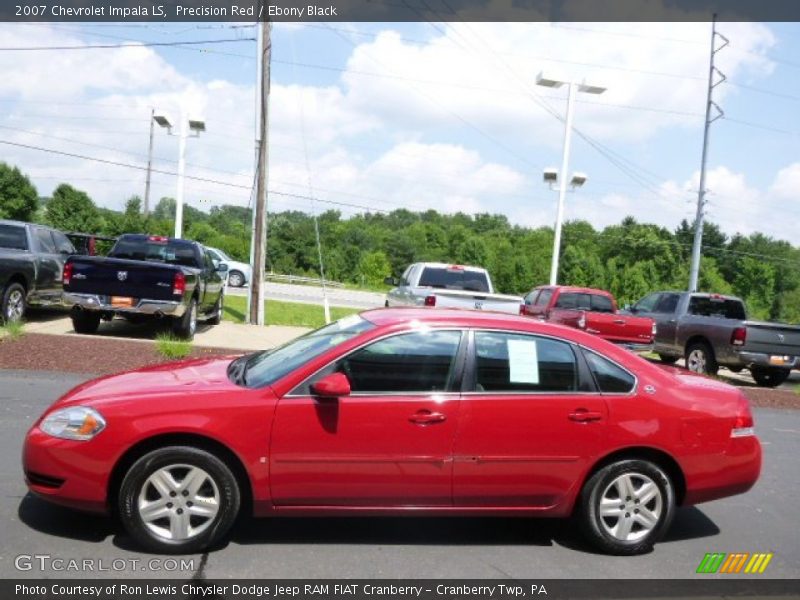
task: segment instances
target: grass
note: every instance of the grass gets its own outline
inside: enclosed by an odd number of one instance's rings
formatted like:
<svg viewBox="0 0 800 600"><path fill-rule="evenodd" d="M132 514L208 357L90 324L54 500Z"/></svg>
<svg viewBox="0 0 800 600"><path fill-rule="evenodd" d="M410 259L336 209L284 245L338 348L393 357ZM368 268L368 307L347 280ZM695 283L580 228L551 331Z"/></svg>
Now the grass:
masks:
<svg viewBox="0 0 800 600"><path fill-rule="evenodd" d="M11 321L0 327L0 338L8 337L11 341L17 339L23 335L24 331L24 324L20 321Z"/></svg>
<svg viewBox="0 0 800 600"><path fill-rule="evenodd" d="M168 359L181 359L186 357L191 353L192 347L192 342L177 338L168 332L157 335L155 342L157 352L162 356Z"/></svg>
<svg viewBox="0 0 800 600"><path fill-rule="evenodd" d="M276 325L318 328L325 324L323 307L318 305L267 300L265 304L265 319L267 325ZM247 299L241 296L227 296L225 300L224 313L224 319L236 323L241 323L245 322ZM359 309L335 307L330 307L331 319L336 320L361 311Z"/></svg>

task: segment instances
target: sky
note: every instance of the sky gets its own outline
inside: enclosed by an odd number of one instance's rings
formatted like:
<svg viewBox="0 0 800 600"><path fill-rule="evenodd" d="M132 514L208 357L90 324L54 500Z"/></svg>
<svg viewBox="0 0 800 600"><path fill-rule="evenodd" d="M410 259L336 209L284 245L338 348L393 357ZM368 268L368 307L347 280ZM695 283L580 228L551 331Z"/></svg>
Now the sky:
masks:
<svg viewBox="0 0 800 600"><path fill-rule="evenodd" d="M695 215L702 143L711 27L709 23L419 23L282 23L273 25L269 145L269 210L340 210L343 214L396 209L502 213L515 225L553 225L558 195L541 181L543 168L560 167L567 92L535 85L537 73L604 86L605 94L577 96L569 173L585 172L588 183L566 196L566 219L586 219L599 229L629 216L673 229ZM78 158L0 143L0 160L20 167L45 197L62 181L84 190L100 205L120 209L131 195L143 196L151 109L170 118L178 130L181 117L205 119L207 131L187 141L185 202L203 210L215 204L249 205L252 195L256 125L256 27L245 24L59 24L0 24L0 140L73 154ZM729 234L759 232L795 243L800 210L800 23L721 23L717 28L731 43L717 53L717 65L727 79L715 88L714 98L725 114L711 125L707 180L707 217ZM178 137L156 126L153 173L151 203L176 193ZM73 50L10 50L6 48L122 44L126 47ZM143 46L143 44L190 42L187 46ZM135 167L112 165L79 157L91 157Z"/></svg>

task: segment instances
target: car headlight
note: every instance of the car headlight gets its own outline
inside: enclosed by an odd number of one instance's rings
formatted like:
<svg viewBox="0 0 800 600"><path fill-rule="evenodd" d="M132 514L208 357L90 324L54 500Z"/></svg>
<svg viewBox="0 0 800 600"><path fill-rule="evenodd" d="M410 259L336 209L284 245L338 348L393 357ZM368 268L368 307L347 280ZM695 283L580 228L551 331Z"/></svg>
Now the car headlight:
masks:
<svg viewBox="0 0 800 600"><path fill-rule="evenodd" d="M59 438L83 441L91 439L105 428L106 422L98 412L91 408L78 406L56 410L44 418L39 427L46 434Z"/></svg>

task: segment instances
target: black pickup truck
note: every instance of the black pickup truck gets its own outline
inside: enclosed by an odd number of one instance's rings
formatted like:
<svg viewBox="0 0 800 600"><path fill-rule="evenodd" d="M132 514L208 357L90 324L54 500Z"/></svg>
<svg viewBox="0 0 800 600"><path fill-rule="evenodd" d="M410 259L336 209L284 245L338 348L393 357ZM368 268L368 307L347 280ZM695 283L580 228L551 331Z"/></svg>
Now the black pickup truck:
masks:
<svg viewBox="0 0 800 600"><path fill-rule="evenodd" d="M0 220L0 323L21 320L25 315L28 306L41 306L60 305L62 269L68 256L77 252L63 232L41 225L9 220Z"/></svg>
<svg viewBox="0 0 800 600"><path fill-rule="evenodd" d="M70 257L64 265L63 280L63 304L71 309L71 316L75 332L89 334L96 332L101 320L110 321L116 314L134 322L141 319L170 318L173 333L189 340L195 335L198 318L205 318L208 324L218 324L222 317L224 297L224 276L227 266L215 263L211 256L201 244L192 241L140 234L126 234L119 237L107 257L85 256Z"/></svg>

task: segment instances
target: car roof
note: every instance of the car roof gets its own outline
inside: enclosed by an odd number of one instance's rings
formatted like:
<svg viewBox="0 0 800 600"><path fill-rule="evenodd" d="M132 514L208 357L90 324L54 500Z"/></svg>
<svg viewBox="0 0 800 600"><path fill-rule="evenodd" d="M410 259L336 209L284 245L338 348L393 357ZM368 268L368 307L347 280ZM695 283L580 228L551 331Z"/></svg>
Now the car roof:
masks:
<svg viewBox="0 0 800 600"><path fill-rule="evenodd" d="M450 325L468 327L477 326L527 330L532 331L543 331L542 322L528 317L512 315L497 312L450 308L422 307L418 308L410 307L400 307L398 308L384 308L374 309L362 312L360 316L381 327L389 327L414 321L434 325ZM546 324L550 327L563 328L550 324ZM572 331L572 329L564 327L564 330Z"/></svg>
<svg viewBox="0 0 800 600"><path fill-rule="evenodd" d="M484 273L488 272L485 268L481 267L452 263L430 262L420 262L415 264L428 268L432 268L453 269Z"/></svg>
<svg viewBox="0 0 800 600"><path fill-rule="evenodd" d="M585 293L602 295L610 297L613 295L610 292L602 289L576 286L564 286L560 285L552 286L549 285L545 286L540 286L534 289L546 289L557 290L561 292Z"/></svg>

